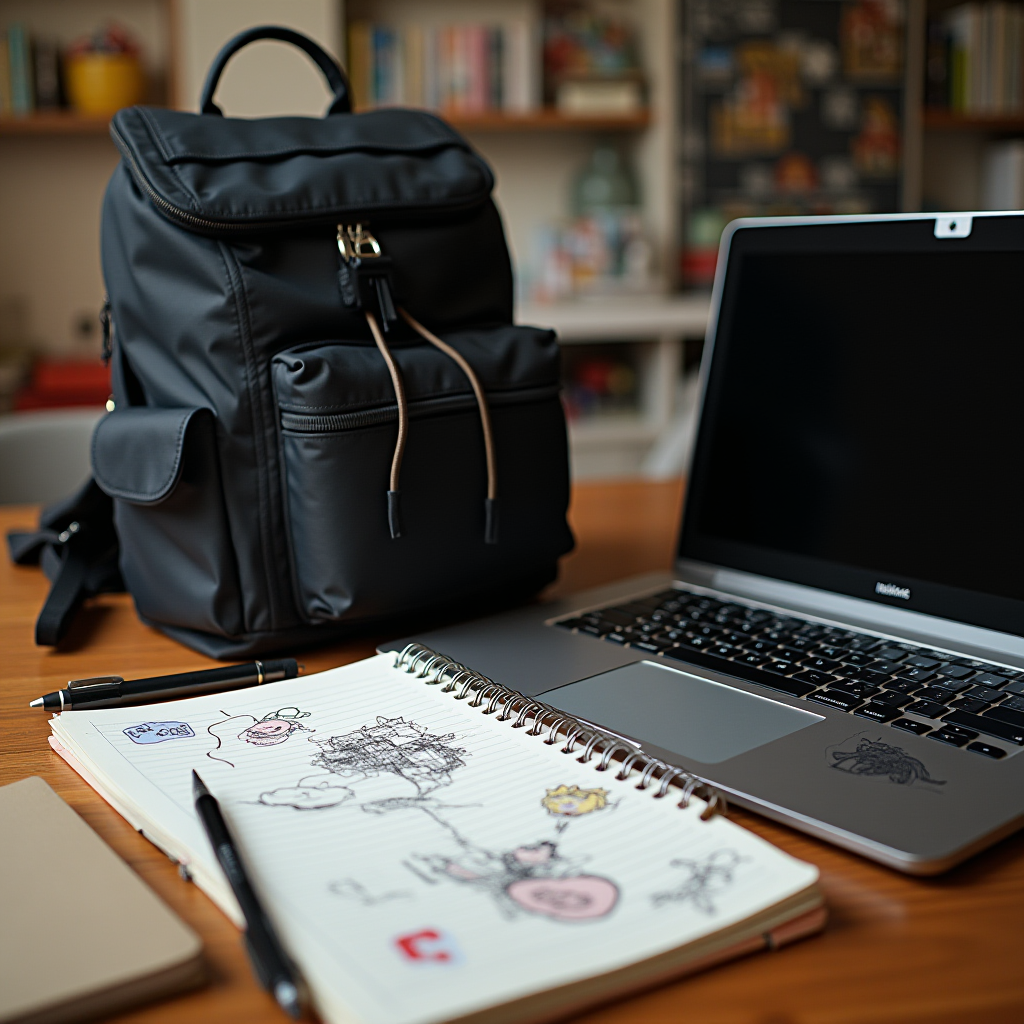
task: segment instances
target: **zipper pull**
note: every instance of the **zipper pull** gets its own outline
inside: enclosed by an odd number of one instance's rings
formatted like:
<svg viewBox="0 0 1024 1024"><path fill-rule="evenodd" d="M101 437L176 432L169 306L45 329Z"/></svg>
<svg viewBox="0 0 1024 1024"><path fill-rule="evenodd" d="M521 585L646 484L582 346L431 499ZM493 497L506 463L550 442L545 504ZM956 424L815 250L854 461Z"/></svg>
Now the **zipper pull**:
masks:
<svg viewBox="0 0 1024 1024"><path fill-rule="evenodd" d="M111 307L109 297L105 295L99 316L102 333L102 342L101 359L104 366L108 366L112 356L112 330Z"/></svg>
<svg viewBox="0 0 1024 1024"><path fill-rule="evenodd" d="M337 229L337 241L339 253L339 285L344 305L351 310L373 313L384 332L398 319L393 298L392 264L391 259L383 254L379 242L360 222L354 225L338 224Z"/></svg>

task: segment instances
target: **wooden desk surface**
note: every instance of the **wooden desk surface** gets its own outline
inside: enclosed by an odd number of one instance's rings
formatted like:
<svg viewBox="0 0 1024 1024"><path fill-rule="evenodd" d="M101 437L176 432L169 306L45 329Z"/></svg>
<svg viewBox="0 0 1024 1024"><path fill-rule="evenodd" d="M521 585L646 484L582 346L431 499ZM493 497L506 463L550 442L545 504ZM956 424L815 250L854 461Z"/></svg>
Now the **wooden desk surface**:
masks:
<svg viewBox="0 0 1024 1024"><path fill-rule="evenodd" d="M691 1024L1015 1024L1024 1023L1024 834L1018 834L942 877L911 879L743 812L732 811L730 816L786 850L819 866L832 918L824 934L775 953L757 955L585 1015L586 1024L666 1023L685 1020ZM47 587L39 570L13 567L0 557L0 784L39 774L204 938L214 979L206 989L124 1015L120 1021L160 1024L181 1020L278 1024L286 1019L252 979L236 930L197 888L180 880L173 865L112 810L48 748L46 714L26 708L29 700L64 685L69 678L117 672L129 677L209 667L210 662L139 623L125 594L95 599L70 637L59 652L36 648L32 641L34 621ZM670 565L680 490L676 484L628 483L580 485L575 491L573 517L579 545L564 565L557 591L565 592ZM310 672L369 656L381 635L302 655ZM32 509L0 508L0 529L34 524Z"/></svg>

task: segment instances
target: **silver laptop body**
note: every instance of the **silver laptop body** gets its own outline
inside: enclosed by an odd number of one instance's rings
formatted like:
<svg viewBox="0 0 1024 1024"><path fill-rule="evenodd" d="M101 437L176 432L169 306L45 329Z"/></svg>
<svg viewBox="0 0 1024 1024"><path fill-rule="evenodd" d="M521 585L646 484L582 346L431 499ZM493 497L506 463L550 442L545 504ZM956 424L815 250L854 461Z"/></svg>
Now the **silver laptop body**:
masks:
<svg viewBox="0 0 1024 1024"><path fill-rule="evenodd" d="M1024 214L971 214L751 219L732 223L723 237L702 369L702 404L674 573L640 578L383 645L389 651L414 639L526 694L608 729L712 783L737 804L901 870L924 875L943 871L1024 824L1024 275Z"/></svg>

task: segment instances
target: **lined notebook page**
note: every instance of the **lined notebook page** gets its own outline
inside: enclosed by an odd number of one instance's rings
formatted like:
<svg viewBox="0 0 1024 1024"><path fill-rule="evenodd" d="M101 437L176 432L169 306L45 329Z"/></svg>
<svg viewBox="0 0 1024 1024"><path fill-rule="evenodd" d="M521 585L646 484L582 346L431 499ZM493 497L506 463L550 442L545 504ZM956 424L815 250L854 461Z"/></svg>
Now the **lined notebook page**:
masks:
<svg viewBox="0 0 1024 1024"><path fill-rule="evenodd" d="M699 800L688 811L614 778L550 745L392 666L394 655L382 656L310 677L229 693L142 707L62 714L52 721L56 736L142 825L210 878L218 874L192 807L190 772L195 767L219 800L271 915L322 1001L325 1015L338 1020L343 1006L372 1024L444 1020L533 991L600 974L713 933L808 887L817 872L722 818L699 821Z"/></svg>

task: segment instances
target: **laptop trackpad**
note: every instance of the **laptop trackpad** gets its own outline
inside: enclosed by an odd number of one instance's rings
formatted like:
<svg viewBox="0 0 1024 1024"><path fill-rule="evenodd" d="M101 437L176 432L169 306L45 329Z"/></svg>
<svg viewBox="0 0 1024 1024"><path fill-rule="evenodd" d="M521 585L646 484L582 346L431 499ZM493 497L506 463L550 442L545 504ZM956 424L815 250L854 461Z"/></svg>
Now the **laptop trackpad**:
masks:
<svg viewBox="0 0 1024 1024"><path fill-rule="evenodd" d="M537 698L564 712L703 763L717 763L821 721L823 717L679 670L642 661L541 693Z"/></svg>

